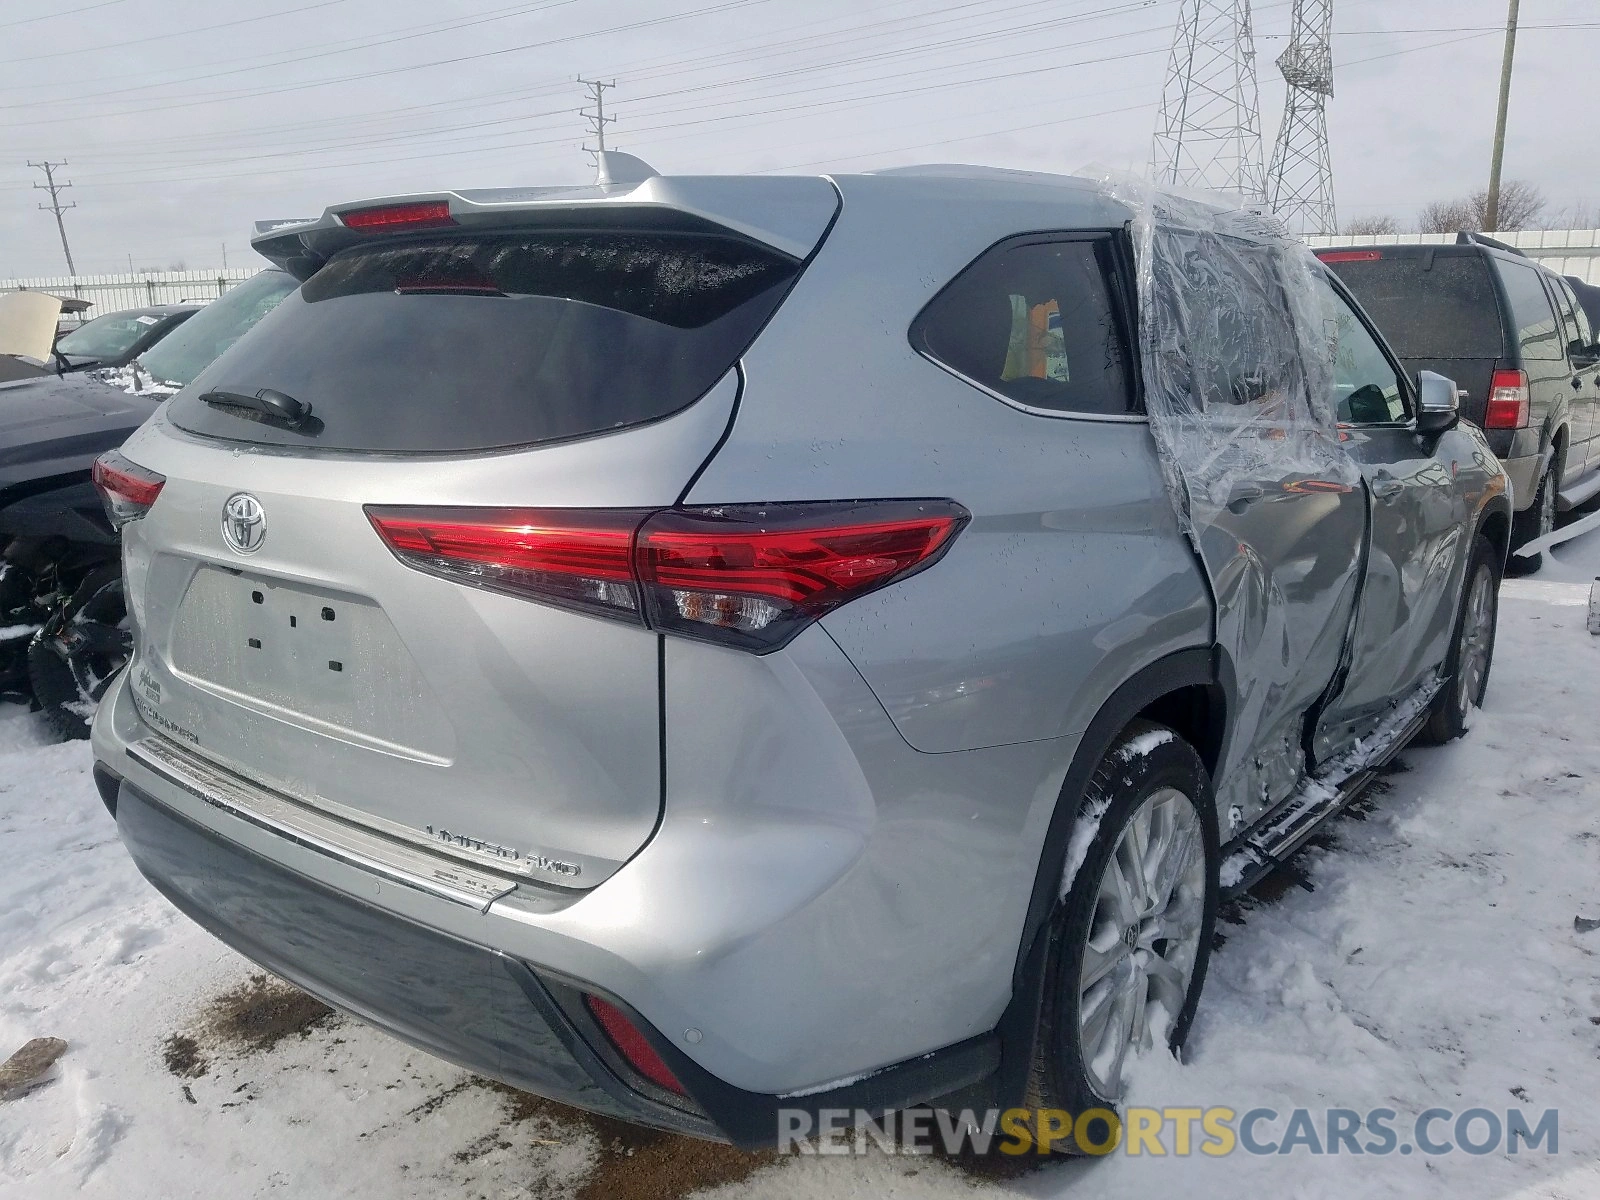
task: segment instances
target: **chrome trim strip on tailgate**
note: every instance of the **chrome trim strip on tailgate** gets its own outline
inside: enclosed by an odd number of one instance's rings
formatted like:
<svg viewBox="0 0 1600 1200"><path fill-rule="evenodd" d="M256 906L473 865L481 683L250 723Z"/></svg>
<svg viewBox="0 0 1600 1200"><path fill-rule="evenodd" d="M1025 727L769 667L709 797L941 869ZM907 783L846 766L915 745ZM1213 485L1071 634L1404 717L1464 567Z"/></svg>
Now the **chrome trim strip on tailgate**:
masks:
<svg viewBox="0 0 1600 1200"><path fill-rule="evenodd" d="M517 888L517 882L495 874L477 870L363 830L260 787L184 751L165 739L153 735L128 744L128 753L142 765L192 795L236 817L373 874L482 911Z"/></svg>

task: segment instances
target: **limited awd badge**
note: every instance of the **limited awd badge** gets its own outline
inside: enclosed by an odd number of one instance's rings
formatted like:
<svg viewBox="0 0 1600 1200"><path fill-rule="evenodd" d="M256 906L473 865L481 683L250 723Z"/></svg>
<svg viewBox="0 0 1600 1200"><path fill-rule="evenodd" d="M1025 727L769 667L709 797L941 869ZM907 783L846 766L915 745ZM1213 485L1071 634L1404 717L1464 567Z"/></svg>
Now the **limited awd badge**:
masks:
<svg viewBox="0 0 1600 1200"><path fill-rule="evenodd" d="M221 527L224 538L231 549L242 555L252 554L261 548L266 536L265 518L263 507L257 498L248 493L240 492L229 497L224 506L224 513Z"/></svg>

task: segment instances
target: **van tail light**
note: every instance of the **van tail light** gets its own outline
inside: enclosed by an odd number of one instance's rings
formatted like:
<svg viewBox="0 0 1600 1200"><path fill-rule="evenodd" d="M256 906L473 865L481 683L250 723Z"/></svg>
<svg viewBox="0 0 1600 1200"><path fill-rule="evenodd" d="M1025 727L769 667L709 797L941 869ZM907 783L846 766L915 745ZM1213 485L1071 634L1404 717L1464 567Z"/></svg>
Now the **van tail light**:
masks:
<svg viewBox="0 0 1600 1200"><path fill-rule="evenodd" d="M1484 429L1518 429L1528 427L1530 420L1530 393L1527 375L1522 370L1496 370L1492 376L1483 425Z"/></svg>
<svg viewBox="0 0 1600 1200"><path fill-rule="evenodd" d="M843 604L927 568L939 560L971 515L950 500L889 500L630 510L431 508L368 507L368 518L395 555L409 566L459 582L761 654L780 648L808 625Z"/></svg>
<svg viewBox="0 0 1600 1200"><path fill-rule="evenodd" d="M120 529L129 522L145 515L155 502L165 484L165 477L132 462L117 451L113 450L101 454L93 464L91 474L92 481L100 495L108 517L114 528Z"/></svg>
<svg viewBox="0 0 1600 1200"><path fill-rule="evenodd" d="M586 1006L615 1048L633 1070L653 1084L677 1095L687 1096L687 1091L643 1034L619 1007L596 995L586 994L584 998Z"/></svg>

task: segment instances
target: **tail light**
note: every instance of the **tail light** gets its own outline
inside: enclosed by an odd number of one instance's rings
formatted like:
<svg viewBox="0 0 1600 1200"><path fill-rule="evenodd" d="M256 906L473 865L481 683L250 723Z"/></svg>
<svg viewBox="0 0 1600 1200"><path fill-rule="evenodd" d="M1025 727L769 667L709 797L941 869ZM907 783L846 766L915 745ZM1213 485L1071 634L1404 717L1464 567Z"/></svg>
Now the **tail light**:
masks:
<svg viewBox="0 0 1600 1200"><path fill-rule="evenodd" d="M970 516L966 509L948 500L806 503L651 510L598 510L403 508L368 507L369 520L397 557L409 566L460 582L671 633L763 653L780 648L808 625L843 604L937 563Z"/></svg>
<svg viewBox="0 0 1600 1200"><path fill-rule="evenodd" d="M1527 376L1522 370L1496 370L1492 376L1483 425L1485 429L1518 429L1527 427L1530 420L1530 394Z"/></svg>
<svg viewBox="0 0 1600 1200"><path fill-rule="evenodd" d="M1329 264L1362 261L1377 261L1382 259L1382 252L1374 250L1363 250L1359 251L1320 251L1315 255L1321 262Z"/></svg>
<svg viewBox="0 0 1600 1200"><path fill-rule="evenodd" d="M165 483L165 477L131 462L116 450L104 452L93 464L91 475L93 483L100 494L109 519L114 527L119 529L129 522L146 514L159 495Z"/></svg>
<svg viewBox="0 0 1600 1200"><path fill-rule="evenodd" d="M687 1091L643 1034L619 1007L593 994L585 996L585 1003L594 1018L618 1052L638 1074L655 1085L678 1095L687 1095Z"/></svg>

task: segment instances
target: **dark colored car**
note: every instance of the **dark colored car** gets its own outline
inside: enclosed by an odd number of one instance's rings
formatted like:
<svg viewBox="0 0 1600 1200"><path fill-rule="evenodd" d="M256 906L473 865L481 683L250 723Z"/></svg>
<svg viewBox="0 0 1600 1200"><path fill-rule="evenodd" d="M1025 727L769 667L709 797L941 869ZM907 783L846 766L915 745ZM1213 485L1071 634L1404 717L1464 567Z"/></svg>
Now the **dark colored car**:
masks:
<svg viewBox="0 0 1600 1200"><path fill-rule="evenodd" d="M72 371L103 367L114 368L128 364L176 329L204 306L198 303L178 303L134 308L100 316L61 336L54 345L64 370Z"/></svg>
<svg viewBox="0 0 1600 1200"><path fill-rule="evenodd" d="M1432 370L1455 380L1464 391L1461 414L1483 428L1512 481L1515 510L1513 549L1553 530L1557 511L1572 508L1600 490L1600 356L1591 317L1566 279L1508 247L1477 235L1462 234L1456 244L1329 248L1316 253L1354 293L1399 354L1408 371ZM1542 554L1512 559L1521 570L1537 570Z"/></svg>

